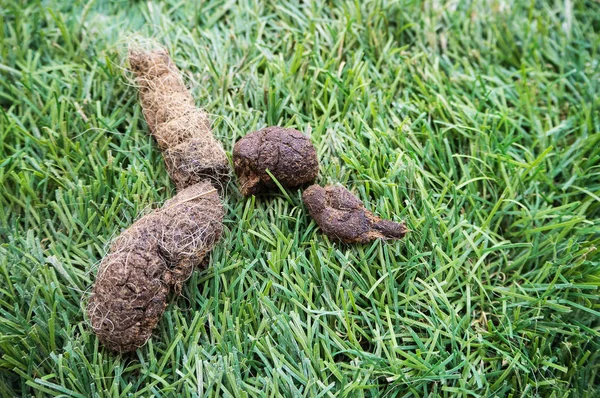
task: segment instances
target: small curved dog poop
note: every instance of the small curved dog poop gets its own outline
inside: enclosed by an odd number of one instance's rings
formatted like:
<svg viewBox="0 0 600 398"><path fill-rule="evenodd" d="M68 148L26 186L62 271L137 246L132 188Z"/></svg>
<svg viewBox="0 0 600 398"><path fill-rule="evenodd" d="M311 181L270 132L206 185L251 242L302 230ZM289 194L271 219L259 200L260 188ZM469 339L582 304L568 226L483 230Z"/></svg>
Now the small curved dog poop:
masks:
<svg viewBox="0 0 600 398"><path fill-rule="evenodd" d="M339 185L322 187L318 185L312 185L305 190L302 196L310 214L325 234L331 238L338 239L347 243L365 243L377 239L399 239L405 236L407 229L404 222L400 223L380 219L365 208L362 202L347 189Z"/></svg>

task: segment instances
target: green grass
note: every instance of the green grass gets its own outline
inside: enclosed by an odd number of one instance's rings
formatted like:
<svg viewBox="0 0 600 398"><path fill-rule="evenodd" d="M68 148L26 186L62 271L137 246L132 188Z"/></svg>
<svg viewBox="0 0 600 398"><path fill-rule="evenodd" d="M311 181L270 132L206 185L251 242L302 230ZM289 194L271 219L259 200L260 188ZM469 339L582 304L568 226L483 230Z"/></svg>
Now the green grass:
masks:
<svg viewBox="0 0 600 398"><path fill-rule="evenodd" d="M0 396L257 396L494 396L591 397L600 394L600 5L598 1L322 1L116 1L0 0ZM198 104L213 114L214 130L228 152L245 133L269 125L293 126L311 135L321 160L320 184L342 182L380 216L406 221L412 233L403 241L350 246L328 240L309 217L297 190L244 200L232 184L227 199L226 234L211 256L209 268L192 276L180 297L173 297L151 341L132 355L118 356L102 348L86 323L84 308L98 265L110 240L147 210L159 206L174 193L160 154L147 131L134 88L128 85L121 58L129 38L136 33L162 42L188 77Z"/></svg>

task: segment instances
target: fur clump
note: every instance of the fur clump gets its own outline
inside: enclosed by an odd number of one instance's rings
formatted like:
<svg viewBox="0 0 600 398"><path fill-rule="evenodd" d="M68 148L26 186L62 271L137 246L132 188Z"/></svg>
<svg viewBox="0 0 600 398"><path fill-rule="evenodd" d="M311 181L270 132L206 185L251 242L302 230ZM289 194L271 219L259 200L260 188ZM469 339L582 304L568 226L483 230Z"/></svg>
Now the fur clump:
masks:
<svg viewBox="0 0 600 398"><path fill-rule="evenodd" d="M166 308L167 296L171 291L180 292L182 283L190 276L194 268L199 266L204 258L219 239L223 230L223 207L216 190L208 180L184 189L165 203L163 207L144 216L121 234L112 244L109 252L101 262L97 278L87 310L91 324L100 341L110 349L121 352L133 351L147 341Z"/></svg>
<svg viewBox="0 0 600 398"><path fill-rule="evenodd" d="M315 148L308 137L295 129L276 127L269 127L250 133L241 139L235 144L233 152L234 167L240 186L241 193L245 196L257 194L276 186L267 170L273 175L282 186L290 188L314 182L318 174L319 165Z"/></svg>
<svg viewBox="0 0 600 398"><path fill-rule="evenodd" d="M229 164L226 154L221 145L213 136L208 115L203 111L195 106L194 100L184 83L179 71L165 50L160 49L151 51L129 50L129 65L135 75L144 116L150 129L164 155L168 171L178 190L208 178L224 186L229 178Z"/></svg>
<svg viewBox="0 0 600 398"><path fill-rule="evenodd" d="M407 231L405 224L380 219L365 208L362 201L345 188L339 185L322 187L318 185L312 185L303 192L303 200L308 209L310 214L325 234L331 238L337 239L347 243L365 243L377 239L401 239Z"/></svg>

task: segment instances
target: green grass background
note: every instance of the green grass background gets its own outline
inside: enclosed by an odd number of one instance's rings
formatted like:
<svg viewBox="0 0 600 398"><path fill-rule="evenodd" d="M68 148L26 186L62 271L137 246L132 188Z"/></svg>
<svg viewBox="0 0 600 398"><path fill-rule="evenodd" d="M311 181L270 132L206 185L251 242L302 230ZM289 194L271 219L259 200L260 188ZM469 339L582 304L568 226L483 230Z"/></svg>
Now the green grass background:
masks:
<svg viewBox="0 0 600 398"><path fill-rule="evenodd" d="M7 396L289 396L491 396L598 397L600 354L600 111L600 3L596 1L285 1L114 1L0 0L0 396ZM321 161L319 183L342 183L356 193L376 215L407 223L412 232L402 241L348 246L327 240L308 216L298 189L244 200L233 183L227 193L226 234L211 256L209 269L192 275L179 298L174 296L151 341L132 355L119 356L102 348L87 324L84 308L96 270L110 240L140 216L175 194L159 152L148 133L134 89L127 81L122 58L129 39L135 34L156 39L168 48L178 66L186 72L196 100L212 115L215 133L230 153L235 141L250 131L269 125L296 127L312 137Z"/></svg>

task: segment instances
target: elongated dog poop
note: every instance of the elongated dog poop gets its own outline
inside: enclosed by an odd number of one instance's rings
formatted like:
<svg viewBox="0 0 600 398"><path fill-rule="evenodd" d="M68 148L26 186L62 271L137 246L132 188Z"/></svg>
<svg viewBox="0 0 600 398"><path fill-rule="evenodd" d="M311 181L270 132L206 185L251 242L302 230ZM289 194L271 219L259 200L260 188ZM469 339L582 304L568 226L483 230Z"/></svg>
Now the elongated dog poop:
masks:
<svg viewBox="0 0 600 398"><path fill-rule="evenodd" d="M102 343L111 349L122 352L132 351L144 344L161 317L167 304L167 296L171 290L180 291L181 285L191 274L219 239L222 233L223 208L216 189L207 180L183 190L166 202L163 207L141 218L119 236L112 244L109 252L101 262L88 308L88 314L93 328Z"/></svg>
<svg viewBox="0 0 600 398"><path fill-rule="evenodd" d="M121 352L134 351L148 340L166 308L168 295L171 291L180 292L182 284L200 264L221 236L223 229L223 207L216 187L222 187L229 177L229 164L223 148L213 136L207 116L203 111L195 107L193 98L186 88L177 69L164 50L151 51L130 51L129 61L139 87L141 105L151 132L163 153L168 171L178 190L178 194L166 202L162 208L142 217L122 233L112 244L108 253L101 262L87 310L92 327L101 342L110 349Z"/></svg>
<svg viewBox="0 0 600 398"><path fill-rule="evenodd" d="M195 106L193 97L186 87L178 69L164 50L144 51L129 50L129 63L136 76L140 100L145 118L151 132L163 153L167 169L178 190L208 178L212 179L223 185L227 184L230 174L229 162L221 144L214 138L207 114Z"/></svg>

